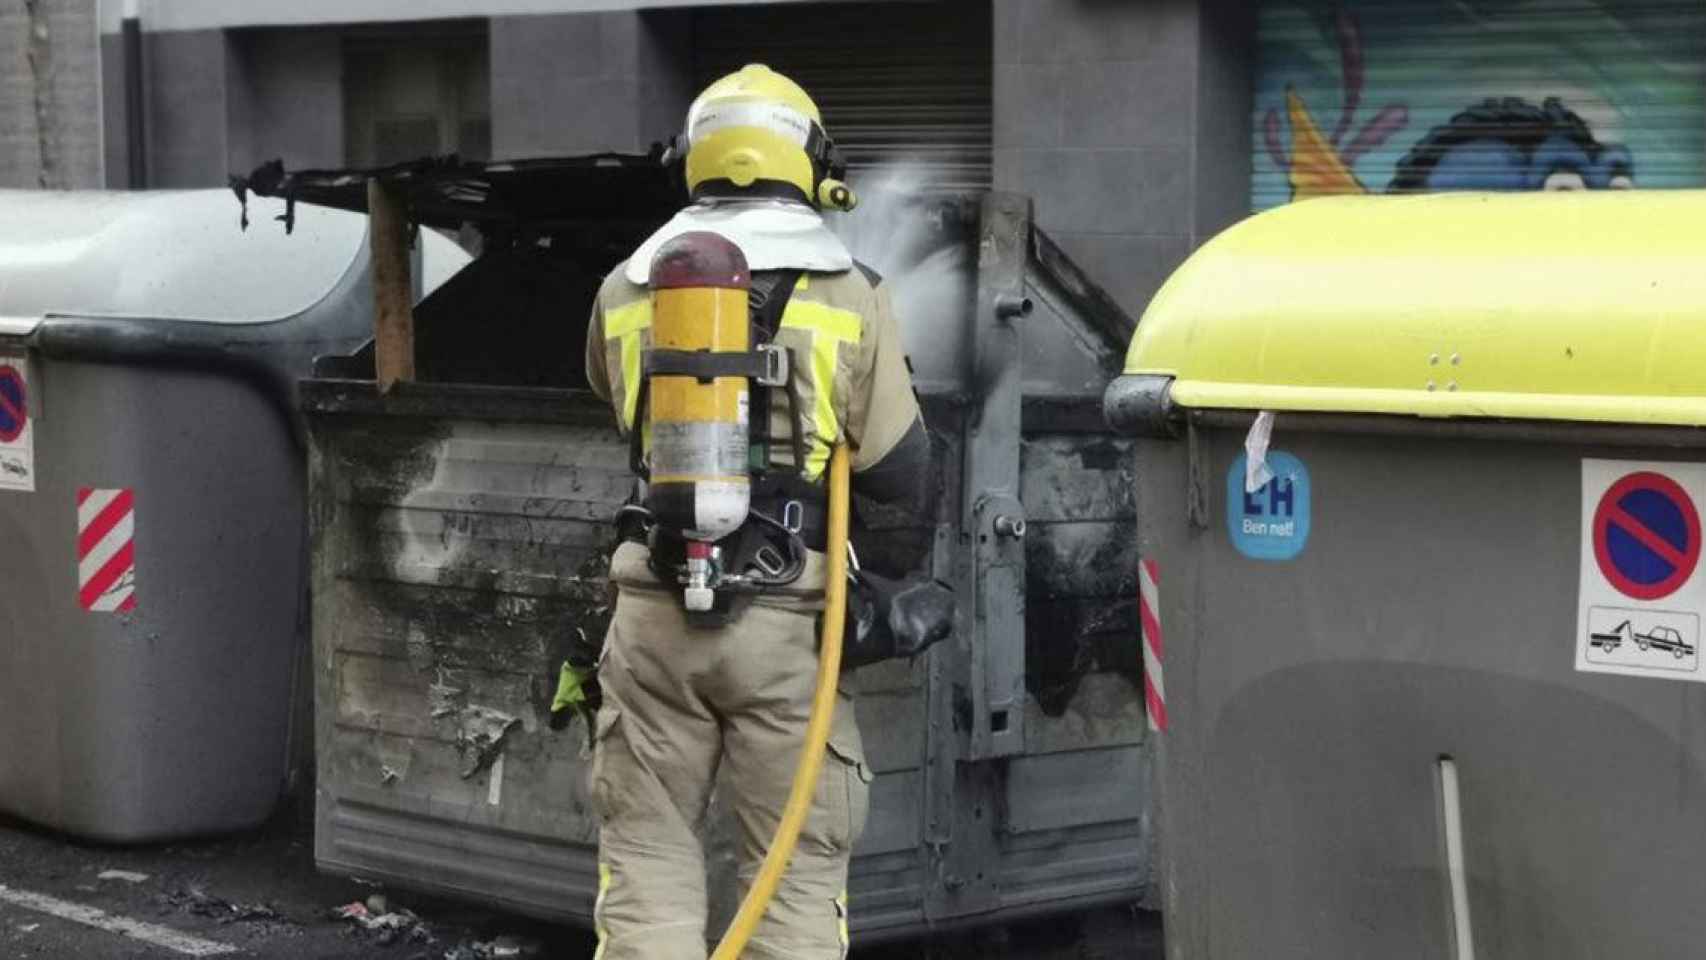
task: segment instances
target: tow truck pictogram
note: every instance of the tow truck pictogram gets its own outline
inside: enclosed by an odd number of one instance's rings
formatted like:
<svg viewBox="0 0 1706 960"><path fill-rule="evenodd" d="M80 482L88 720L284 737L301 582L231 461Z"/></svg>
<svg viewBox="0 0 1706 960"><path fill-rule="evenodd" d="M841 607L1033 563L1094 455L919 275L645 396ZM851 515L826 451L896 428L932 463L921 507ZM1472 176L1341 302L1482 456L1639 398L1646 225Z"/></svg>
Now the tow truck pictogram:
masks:
<svg viewBox="0 0 1706 960"><path fill-rule="evenodd" d="M1648 633L1635 632L1629 620L1624 620L1609 632L1594 632L1590 634L1590 645L1597 647L1608 653L1616 649L1625 642L1631 642L1642 651L1653 650L1669 651L1678 659L1696 653L1695 647L1683 640L1681 633L1674 628L1662 626L1652 628Z"/></svg>

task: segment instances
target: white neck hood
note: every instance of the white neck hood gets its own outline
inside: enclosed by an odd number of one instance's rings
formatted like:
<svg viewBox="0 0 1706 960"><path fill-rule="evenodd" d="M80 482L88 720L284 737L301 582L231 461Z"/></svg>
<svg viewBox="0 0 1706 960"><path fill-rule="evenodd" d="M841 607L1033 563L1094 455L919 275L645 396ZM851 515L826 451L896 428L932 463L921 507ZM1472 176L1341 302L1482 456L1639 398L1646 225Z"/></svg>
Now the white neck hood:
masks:
<svg viewBox="0 0 1706 960"><path fill-rule="evenodd" d="M630 282L643 286L648 282L651 261L659 247L672 238L691 231L709 231L723 236L740 247L752 271L795 269L833 273L850 271L854 260L843 242L832 232L819 212L801 203L769 199L700 201L688 206L644 242L628 260L625 275Z"/></svg>

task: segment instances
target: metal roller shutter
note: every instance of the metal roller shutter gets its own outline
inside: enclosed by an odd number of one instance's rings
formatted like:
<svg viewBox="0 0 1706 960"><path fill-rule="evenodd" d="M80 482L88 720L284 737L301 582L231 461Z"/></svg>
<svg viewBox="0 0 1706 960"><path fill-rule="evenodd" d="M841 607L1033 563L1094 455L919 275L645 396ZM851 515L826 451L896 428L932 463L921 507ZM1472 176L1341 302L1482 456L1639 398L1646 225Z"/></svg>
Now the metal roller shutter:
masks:
<svg viewBox="0 0 1706 960"><path fill-rule="evenodd" d="M1322 193L1426 191L1455 189L1672 188L1706 185L1706 3L1701 0L1396 0L1341 3L1285 0L1263 4L1259 20L1254 122L1253 206L1257 210Z"/></svg>
<svg viewBox="0 0 1706 960"><path fill-rule="evenodd" d="M944 188L987 189L992 183L992 41L990 8L987 2L890 3L795 3L696 10L693 22L694 77L698 88L750 62L762 62L795 78L818 102L826 125L856 173L878 164L909 162L922 167L927 183Z"/></svg>

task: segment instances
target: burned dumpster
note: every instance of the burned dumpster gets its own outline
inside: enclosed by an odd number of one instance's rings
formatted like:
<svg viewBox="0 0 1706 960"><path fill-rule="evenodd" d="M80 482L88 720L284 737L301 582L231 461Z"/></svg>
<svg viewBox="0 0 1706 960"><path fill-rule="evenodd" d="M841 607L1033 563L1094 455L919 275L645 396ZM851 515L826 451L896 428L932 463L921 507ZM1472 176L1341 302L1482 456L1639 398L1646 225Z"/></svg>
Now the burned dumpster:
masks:
<svg viewBox="0 0 1706 960"><path fill-rule="evenodd" d="M547 717L558 665L571 648L601 638L608 618L607 563L616 541L611 519L634 482L607 406L585 390L582 338L600 278L675 210L681 194L669 171L649 158L610 156L513 164L424 163L371 173L420 226L477 225L483 253L414 312L416 379L376 389L373 347L324 366L301 390L310 431L319 792L317 854L320 867L588 925L596 888L596 823L585 794L586 730L550 730ZM1129 447L1104 433L1099 397L1118 367L1132 322L1031 223L1028 201L1018 197L937 195L870 204L905 225L852 222L881 246L875 265L889 275L937 451L936 504L930 523L868 517L856 546L867 564L926 568L957 587L957 636L915 662L889 662L851 674L873 779L869 825L853 862L854 925L863 940L1143 898L1150 882L1146 719L1140 689ZM256 187L307 202L362 209L368 177L313 173L275 177ZM732 872L712 812L711 871Z"/></svg>

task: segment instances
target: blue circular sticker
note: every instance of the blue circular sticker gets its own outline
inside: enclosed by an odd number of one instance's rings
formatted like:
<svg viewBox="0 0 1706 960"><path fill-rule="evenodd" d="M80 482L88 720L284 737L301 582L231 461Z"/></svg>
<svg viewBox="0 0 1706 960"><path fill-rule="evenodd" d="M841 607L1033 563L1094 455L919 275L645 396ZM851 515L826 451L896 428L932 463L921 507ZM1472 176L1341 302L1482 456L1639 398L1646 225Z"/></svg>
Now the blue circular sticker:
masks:
<svg viewBox="0 0 1706 960"><path fill-rule="evenodd" d="M1256 491L1246 491L1246 456L1242 454L1236 458L1227 476L1227 524L1232 545L1244 556L1259 560L1276 561L1291 560L1302 552L1308 541L1311 523L1311 502L1309 473L1302 461L1288 453L1270 450L1265 461L1273 477Z"/></svg>

